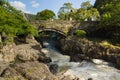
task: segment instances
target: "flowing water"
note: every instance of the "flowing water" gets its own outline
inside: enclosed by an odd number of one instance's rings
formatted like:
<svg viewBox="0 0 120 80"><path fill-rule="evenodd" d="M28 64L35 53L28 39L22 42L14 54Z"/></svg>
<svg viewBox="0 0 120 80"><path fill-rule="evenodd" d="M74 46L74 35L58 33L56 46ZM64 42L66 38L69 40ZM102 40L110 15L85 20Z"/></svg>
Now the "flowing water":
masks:
<svg viewBox="0 0 120 80"><path fill-rule="evenodd" d="M51 64L57 64L59 67L59 72L64 72L63 76L64 75L65 76L69 75L70 76L74 79L75 77L80 78L77 80L89 80L87 79L92 78L92 80L120 80L120 71L113 67L115 66L111 65L113 64L108 62L103 61L105 60L93 59L93 62L86 61L78 62L68 62L70 61L70 57L66 55L62 55L54 46L53 43L54 45L54 41L49 41L45 40L43 43L43 45L46 47L42 49L42 53L43 51L46 55L47 56L51 58L52 60Z"/></svg>

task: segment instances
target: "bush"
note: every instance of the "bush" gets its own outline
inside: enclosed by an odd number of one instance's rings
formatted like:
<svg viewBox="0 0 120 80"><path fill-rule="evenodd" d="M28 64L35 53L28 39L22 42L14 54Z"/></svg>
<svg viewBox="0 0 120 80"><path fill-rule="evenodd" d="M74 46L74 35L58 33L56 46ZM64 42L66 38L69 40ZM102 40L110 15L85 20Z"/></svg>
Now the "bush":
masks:
<svg viewBox="0 0 120 80"><path fill-rule="evenodd" d="M86 31L82 30L77 30L74 32L74 36L75 35L78 37L86 37Z"/></svg>
<svg viewBox="0 0 120 80"><path fill-rule="evenodd" d="M0 4L0 36L1 34L3 38L2 32L3 33L4 33L7 35L5 36L7 40L7 37L11 39L12 37L12 39L17 36L22 35L28 35L29 34L34 36L38 36L38 30L27 22L27 20L23 17L22 13L11 6L10 5L10 4L6 2L3 0L3 1L6 6L5 6L2 4Z"/></svg>

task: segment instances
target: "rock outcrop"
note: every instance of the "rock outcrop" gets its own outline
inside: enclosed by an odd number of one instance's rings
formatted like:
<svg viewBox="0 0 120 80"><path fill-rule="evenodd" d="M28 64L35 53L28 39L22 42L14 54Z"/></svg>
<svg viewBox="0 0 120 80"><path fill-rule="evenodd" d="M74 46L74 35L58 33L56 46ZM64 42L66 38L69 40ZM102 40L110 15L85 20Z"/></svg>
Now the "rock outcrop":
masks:
<svg viewBox="0 0 120 80"><path fill-rule="evenodd" d="M47 63L51 62L51 59L45 55L45 54L41 52L41 48L42 48L40 43L37 42L33 37L30 36L26 37L26 39L24 43L20 42L21 43L17 42L20 44L10 43L6 45L2 45L1 43L0 48L0 80L57 80L57 78L49 71L49 67L44 63Z"/></svg>
<svg viewBox="0 0 120 80"><path fill-rule="evenodd" d="M4 69L2 73L0 75L0 80L57 80L57 79L49 70L48 66L47 65L43 63L39 63L38 61L31 61L33 62L18 63L12 64L8 67Z"/></svg>
<svg viewBox="0 0 120 80"><path fill-rule="evenodd" d="M46 55L40 52L41 48L39 44L38 45L34 44L20 44L22 45L17 45L15 49L16 49L16 55L17 53L16 60L19 61L23 61L21 62L30 61L37 61L46 62L50 62L51 61L50 58L45 56Z"/></svg>
<svg viewBox="0 0 120 80"><path fill-rule="evenodd" d="M31 62L19 63L12 65L11 66L18 72L27 79L30 80L56 80L57 79L54 75L53 76L49 70L49 68L47 67L48 66L42 63L40 63L36 61L35 62Z"/></svg>
<svg viewBox="0 0 120 80"><path fill-rule="evenodd" d="M21 62L30 61L37 61L46 62L50 62L51 60L50 58L45 56L45 54L41 52L41 48L42 48L41 44L36 41L33 36L29 35L25 38L25 39L23 43L22 42L21 38L20 40L16 39L16 42L20 44L10 43L6 45L0 44L0 61L10 62L23 61Z"/></svg>
<svg viewBox="0 0 120 80"><path fill-rule="evenodd" d="M64 54L70 55L73 61L80 61L82 59L94 59L92 58L102 59L112 62L116 64L120 67L120 49L115 47L105 46L103 46L97 43L90 41L86 39L81 39L74 37L70 37L72 38L68 38L66 39L61 41L61 47L62 45L61 50L62 50ZM77 58L75 57L73 56L77 56ZM79 58L78 59L78 60L75 59Z"/></svg>

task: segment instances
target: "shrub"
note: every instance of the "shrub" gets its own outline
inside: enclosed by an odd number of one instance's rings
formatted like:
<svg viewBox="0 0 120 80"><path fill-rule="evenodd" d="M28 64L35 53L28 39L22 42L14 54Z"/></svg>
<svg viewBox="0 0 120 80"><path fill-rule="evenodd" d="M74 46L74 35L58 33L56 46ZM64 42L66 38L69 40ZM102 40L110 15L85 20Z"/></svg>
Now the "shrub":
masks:
<svg viewBox="0 0 120 80"><path fill-rule="evenodd" d="M75 35L78 37L86 37L86 31L82 30L77 30L74 32L74 36Z"/></svg>
<svg viewBox="0 0 120 80"><path fill-rule="evenodd" d="M38 36L38 32L36 28L29 24L22 14L22 12L17 10L11 6L10 5L10 4L3 0L3 1L6 6L5 6L2 4L0 4L0 36L1 34L3 38L2 32L3 33L4 33L7 35L3 37L7 37L5 38L7 41L7 38L10 38L12 41L14 37L21 35L28 35L29 34L34 36Z"/></svg>

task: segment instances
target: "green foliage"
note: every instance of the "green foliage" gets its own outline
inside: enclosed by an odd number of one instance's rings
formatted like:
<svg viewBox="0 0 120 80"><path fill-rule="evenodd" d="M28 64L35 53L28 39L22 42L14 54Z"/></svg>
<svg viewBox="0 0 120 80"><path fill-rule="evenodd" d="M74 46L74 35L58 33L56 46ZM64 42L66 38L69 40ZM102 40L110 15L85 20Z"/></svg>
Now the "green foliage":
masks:
<svg viewBox="0 0 120 80"><path fill-rule="evenodd" d="M104 12L102 16L101 23L103 26L120 26L120 17L119 19L120 15L120 12L119 14L120 10L120 2L115 2L117 3L113 2L115 3L110 3L105 5L102 9Z"/></svg>
<svg viewBox="0 0 120 80"><path fill-rule="evenodd" d="M58 18L64 20L69 20L71 16L71 11L75 9L73 8L71 3L64 3L63 5L59 10L58 14Z"/></svg>
<svg viewBox="0 0 120 80"><path fill-rule="evenodd" d="M90 8L87 12L88 17L87 15L88 20L89 19L91 19L95 20L95 21L100 19L100 15L98 10L95 8Z"/></svg>
<svg viewBox="0 0 120 80"><path fill-rule="evenodd" d="M1 3L0 4L1 5L0 8L0 33L3 33L4 32L7 36L12 37L19 35L27 35L28 34L37 35L37 29L30 25L24 18L21 12L10 6L9 3L6 2L2 3L2 6Z"/></svg>
<svg viewBox="0 0 120 80"><path fill-rule="evenodd" d="M95 7L100 11L101 17L100 23L98 28L97 32L100 32L97 34L101 34L101 37L105 38L109 38L113 41L111 42L120 43L120 1L118 0L96 0L94 7Z"/></svg>
<svg viewBox="0 0 120 80"><path fill-rule="evenodd" d="M56 18L55 17L55 13L53 11L45 9L45 10L42 11L37 13L36 18L38 20L48 20Z"/></svg>
<svg viewBox="0 0 120 80"><path fill-rule="evenodd" d="M90 4L90 1L85 1L87 2L84 2L81 4L81 8L77 9L73 8L71 3L64 3L64 4L60 9L58 13L58 18L64 20L70 20L71 17L72 19L73 20L81 20L82 21L94 19L92 20L99 20L100 16L100 15L97 9L96 8L92 8L94 7Z"/></svg>
<svg viewBox="0 0 120 80"><path fill-rule="evenodd" d="M120 2L120 0L96 0L94 6L96 8L97 8L101 15L107 11L102 9L104 8L102 7L104 7L108 4L109 4L113 3L111 4L118 3ZM113 7L114 9L114 6Z"/></svg>
<svg viewBox="0 0 120 80"><path fill-rule="evenodd" d="M76 13L74 14L75 16L75 18L73 19L78 20L84 21L87 20L99 20L100 16L100 15L97 9L92 7L92 6L89 1L85 1L87 2L83 2L81 5L82 8L78 9Z"/></svg>
<svg viewBox="0 0 120 80"><path fill-rule="evenodd" d="M81 5L81 8L89 9L93 6L90 4L90 1L85 1L87 2L83 2Z"/></svg>
<svg viewBox="0 0 120 80"><path fill-rule="evenodd" d="M79 9L78 9L76 13L74 14L76 14L75 19L75 20L79 20L83 21L88 18L88 14L86 9L82 8L81 8Z"/></svg>
<svg viewBox="0 0 120 80"><path fill-rule="evenodd" d="M76 30L74 33L74 35L78 36L76 37L82 37L80 38L86 37L86 31L82 30Z"/></svg>

